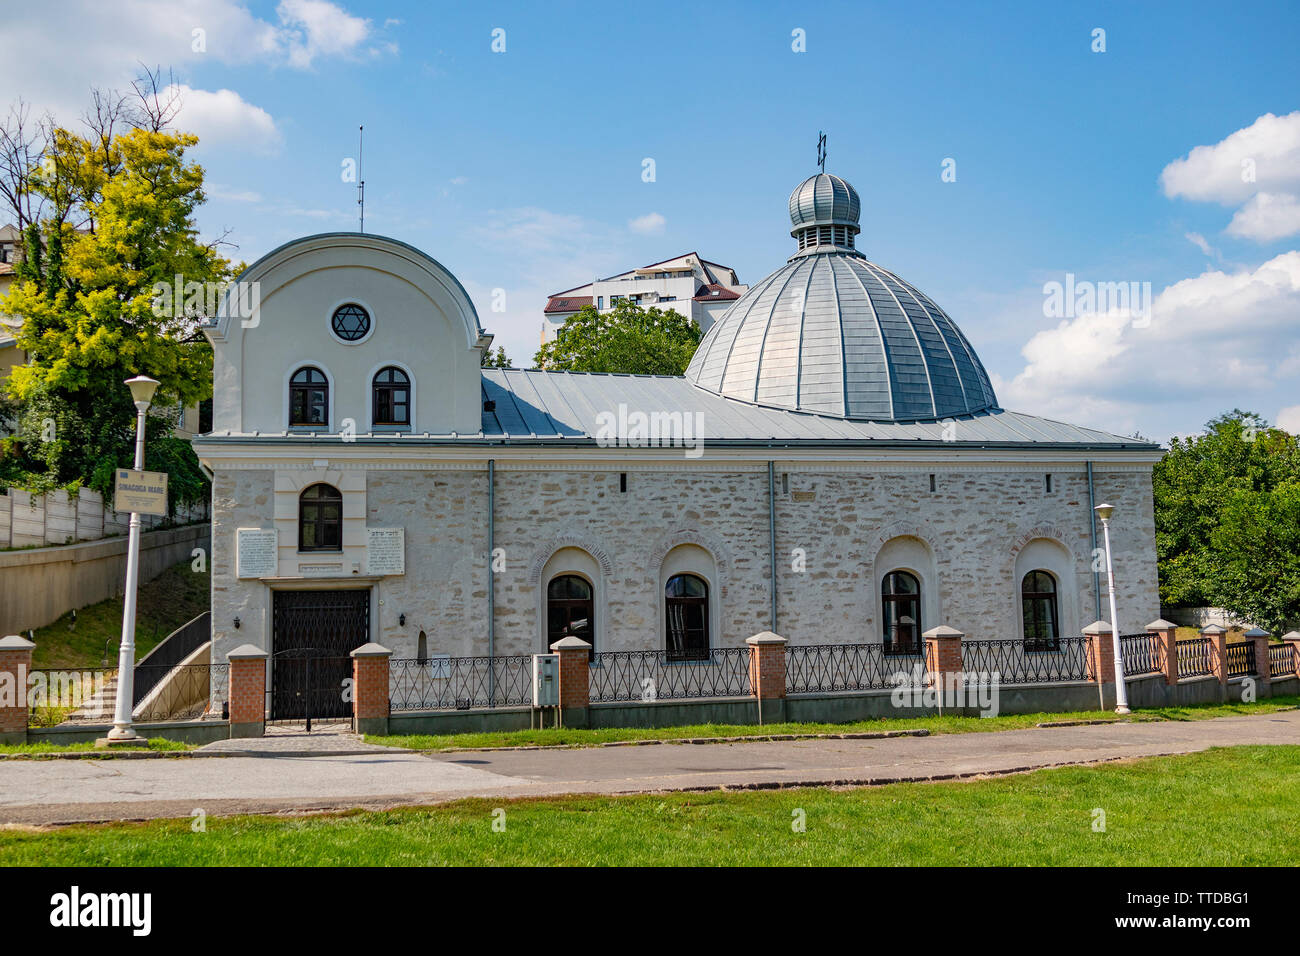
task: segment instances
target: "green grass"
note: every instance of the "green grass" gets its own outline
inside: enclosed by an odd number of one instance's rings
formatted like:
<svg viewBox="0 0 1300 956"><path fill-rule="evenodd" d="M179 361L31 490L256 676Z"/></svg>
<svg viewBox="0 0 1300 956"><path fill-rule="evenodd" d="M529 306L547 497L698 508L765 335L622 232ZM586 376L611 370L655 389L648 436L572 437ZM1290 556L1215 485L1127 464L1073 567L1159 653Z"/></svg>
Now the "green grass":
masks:
<svg viewBox="0 0 1300 956"><path fill-rule="evenodd" d="M1293 865L1300 834L1300 746L1232 748L1094 767L1064 768L978 781L838 790L827 788L513 801L472 799L438 807L298 818L266 817L208 818L206 832L192 833L190 819L35 830L0 830L0 865L511 865L989 865L1186 866ZM1105 811L1105 832L1093 831L1095 807ZM806 832L793 832L791 823L803 815ZM494 819L504 819L504 832L493 831Z"/></svg>
<svg viewBox="0 0 1300 956"><path fill-rule="evenodd" d="M123 599L119 596L77 610L75 625L70 611L53 623L36 630L33 668L101 667L105 665L105 653L108 667L115 667L122 626ZM170 568L154 579L139 586L137 608L136 646L137 660L172 632L210 608L209 573L192 571L190 561L186 560Z"/></svg>
<svg viewBox="0 0 1300 956"><path fill-rule="evenodd" d="M88 752L96 750L93 742L62 744L43 742L22 744L0 744L0 754L13 754L34 755L81 752ZM144 746L121 746L99 752L108 757L126 751L136 751L145 750L157 752L167 752L193 750L196 745L154 737L148 739Z"/></svg>
<svg viewBox="0 0 1300 956"><path fill-rule="evenodd" d="M1005 715L990 718L941 716L912 718L888 718L848 723L777 723L762 725L733 725L711 724L656 728L554 729L444 735L366 735L368 743L418 750L471 749L516 746L593 746L611 742L643 740L679 740L688 738L833 734L927 729L932 734L1000 731L1033 727L1042 722L1066 720L1119 720L1112 711L1086 711L1082 712ZM1194 720L1244 714L1263 714L1300 705L1300 696L1281 696L1252 703L1234 703L1143 709L1131 719Z"/></svg>

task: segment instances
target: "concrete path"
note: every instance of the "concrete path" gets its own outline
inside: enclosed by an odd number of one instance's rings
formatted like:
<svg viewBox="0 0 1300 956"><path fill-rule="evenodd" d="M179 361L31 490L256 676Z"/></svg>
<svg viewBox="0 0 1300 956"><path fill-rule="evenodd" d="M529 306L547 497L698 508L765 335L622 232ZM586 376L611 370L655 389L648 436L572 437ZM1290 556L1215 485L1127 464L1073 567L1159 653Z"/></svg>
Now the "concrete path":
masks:
<svg viewBox="0 0 1300 956"><path fill-rule="evenodd" d="M0 761L0 823L37 824L187 816L200 807L209 814L288 812L430 804L471 796L502 798L578 793L617 794L652 791L807 785L860 785L998 774L1059 765L1198 751L1214 746L1246 744L1300 744L1300 710L1272 714L1183 722L1152 722L865 740L816 740L711 744L672 744L555 750L471 751L431 755L381 748L371 752L288 756L268 751L257 754L137 760L94 760Z"/></svg>

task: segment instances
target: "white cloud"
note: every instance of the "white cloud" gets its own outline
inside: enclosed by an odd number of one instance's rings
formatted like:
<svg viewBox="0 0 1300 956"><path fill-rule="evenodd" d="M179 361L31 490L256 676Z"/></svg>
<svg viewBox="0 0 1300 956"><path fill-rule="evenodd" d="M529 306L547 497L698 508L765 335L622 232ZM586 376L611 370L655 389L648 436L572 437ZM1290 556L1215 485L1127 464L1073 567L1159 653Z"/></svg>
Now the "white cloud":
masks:
<svg viewBox="0 0 1300 956"><path fill-rule="evenodd" d="M175 121L176 128L197 134L203 144L233 144L250 151L263 154L276 153L282 142L281 134L269 113L259 107L248 103L232 90L222 89L214 92L194 89L184 85L178 85L172 89L179 93L181 106Z"/></svg>
<svg viewBox="0 0 1300 956"><path fill-rule="evenodd" d="M1259 192L1236 212L1226 230L1229 235L1266 242L1300 233L1300 199L1295 195L1284 193L1278 194Z"/></svg>
<svg viewBox="0 0 1300 956"><path fill-rule="evenodd" d="M1257 192L1288 192L1300 188L1300 110L1280 117L1270 113L1262 115L1249 126L1234 132L1216 144L1197 146L1185 157L1170 162L1162 172L1160 179L1166 196L1235 205L1245 201Z"/></svg>
<svg viewBox="0 0 1300 956"><path fill-rule="evenodd" d="M1155 405L1213 399L1220 404L1237 403L1243 407L1274 392L1288 391L1300 358L1300 339L1295 335L1300 307L1300 251L1289 251L1251 269L1228 272L1215 270L1175 283L1156 296L1149 325L1142 327L1124 313L1086 314L1035 334L1021 351L1027 363L1013 379L994 382L1000 399L1007 407L1129 434L1137 426L1139 411L1148 417Z"/></svg>
<svg viewBox="0 0 1300 956"><path fill-rule="evenodd" d="M262 198L261 194L255 191L239 189L218 183L207 183L204 190L210 198L233 202L245 202L254 203L261 202Z"/></svg>
<svg viewBox="0 0 1300 956"><path fill-rule="evenodd" d="M1276 417L1276 427L1295 435L1300 436L1300 404L1281 408Z"/></svg>
<svg viewBox="0 0 1300 956"><path fill-rule="evenodd" d="M1184 235L1187 240L1195 245L1208 257L1217 259L1221 258L1219 251L1209 244L1205 237L1196 232L1189 232Z"/></svg>
<svg viewBox="0 0 1300 956"><path fill-rule="evenodd" d="M309 68L317 56L348 55L354 54L370 35L370 20L352 16L336 5L325 0L282 0L277 9L277 14L284 27L279 33L279 39L287 50L289 65L300 68Z"/></svg>
<svg viewBox="0 0 1300 956"><path fill-rule="evenodd" d="M656 212L652 212L628 221L628 228L635 233L646 235L657 235L663 233L666 222L665 217Z"/></svg>

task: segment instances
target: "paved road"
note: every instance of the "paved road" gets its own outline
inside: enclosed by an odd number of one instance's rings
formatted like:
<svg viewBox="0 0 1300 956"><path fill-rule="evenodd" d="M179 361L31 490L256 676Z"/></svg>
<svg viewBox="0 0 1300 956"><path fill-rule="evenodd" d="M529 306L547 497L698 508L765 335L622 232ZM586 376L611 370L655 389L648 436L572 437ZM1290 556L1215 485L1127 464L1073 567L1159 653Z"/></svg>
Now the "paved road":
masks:
<svg viewBox="0 0 1300 956"><path fill-rule="evenodd" d="M263 754L146 759L0 761L0 823L32 824L187 816L198 807L210 814L298 811L438 803L467 796L508 797L582 793L614 794L635 792L808 784L853 785L1002 773L1056 765L1198 751L1214 746L1241 744L1300 744L1300 710L1189 722L1155 722L865 740L815 740L691 745L675 744L556 750L474 751L432 755L363 746L346 737L317 743L334 751L296 757L276 751L287 744L273 742Z"/></svg>

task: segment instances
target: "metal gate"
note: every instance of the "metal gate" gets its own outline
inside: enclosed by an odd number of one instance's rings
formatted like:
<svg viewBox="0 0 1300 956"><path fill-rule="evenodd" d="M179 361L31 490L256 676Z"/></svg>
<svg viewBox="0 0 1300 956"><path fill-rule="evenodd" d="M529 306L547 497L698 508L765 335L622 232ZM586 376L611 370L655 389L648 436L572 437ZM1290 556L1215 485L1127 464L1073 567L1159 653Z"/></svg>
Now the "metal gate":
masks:
<svg viewBox="0 0 1300 956"><path fill-rule="evenodd" d="M352 703L344 693L345 683L352 675L351 651L369 642L370 594L369 588L327 591L273 591L273 623L271 720L347 718L351 716Z"/></svg>

